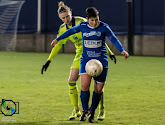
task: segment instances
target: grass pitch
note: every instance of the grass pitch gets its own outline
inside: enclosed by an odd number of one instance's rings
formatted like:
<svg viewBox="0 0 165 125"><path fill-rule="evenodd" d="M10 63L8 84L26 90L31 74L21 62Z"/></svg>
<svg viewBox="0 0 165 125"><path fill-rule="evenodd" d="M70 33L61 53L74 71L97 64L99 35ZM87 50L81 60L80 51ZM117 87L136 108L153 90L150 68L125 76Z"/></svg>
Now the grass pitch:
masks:
<svg viewBox="0 0 165 125"><path fill-rule="evenodd" d="M41 76L41 66L45 63L49 53L29 53L7 52L0 52L0 103L2 99L9 99L19 103L20 115L15 114L12 116L5 116L0 113L0 125L19 125L72 125L89 124L88 121L80 122L78 118L76 120L70 121L68 119L73 108L70 101L67 82L68 77L74 54L58 54L51 63L47 71ZM164 125L165 121L165 57L138 57L132 56L126 61L123 56L117 56L117 62L116 66L109 58L109 71L105 88L105 94L104 98L106 114L105 120L100 122L96 120L98 109L96 110L95 119L97 125L101 124L116 125ZM91 93L93 90L93 82L91 85ZM80 81L77 82L80 91Z"/></svg>

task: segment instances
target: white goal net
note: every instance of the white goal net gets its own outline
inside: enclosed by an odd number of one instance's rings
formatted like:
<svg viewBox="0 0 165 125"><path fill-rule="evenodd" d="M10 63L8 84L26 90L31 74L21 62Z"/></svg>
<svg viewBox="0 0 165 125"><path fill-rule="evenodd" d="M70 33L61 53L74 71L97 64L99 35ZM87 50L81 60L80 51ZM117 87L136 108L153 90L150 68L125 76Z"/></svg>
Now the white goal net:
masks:
<svg viewBox="0 0 165 125"><path fill-rule="evenodd" d="M0 51L14 51L15 49L16 43L17 27L19 15L20 10L24 2L25 1L21 1L5 0L0 0Z"/></svg>

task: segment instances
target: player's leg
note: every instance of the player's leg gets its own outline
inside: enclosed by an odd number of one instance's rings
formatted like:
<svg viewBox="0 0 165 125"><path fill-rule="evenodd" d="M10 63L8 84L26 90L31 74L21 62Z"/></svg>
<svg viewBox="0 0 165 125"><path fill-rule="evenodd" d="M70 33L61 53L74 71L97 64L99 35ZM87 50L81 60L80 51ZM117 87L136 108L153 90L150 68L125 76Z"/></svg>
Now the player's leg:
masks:
<svg viewBox="0 0 165 125"><path fill-rule="evenodd" d="M78 96L78 88L76 84L77 79L78 81L79 75L79 69L71 69L69 78L68 82L69 80L69 93L72 104L74 108L70 117L68 118L71 120L77 118L75 117L80 117L81 113L79 109Z"/></svg>
<svg viewBox="0 0 165 125"><path fill-rule="evenodd" d="M87 74L82 74L80 75L81 83L81 97L80 95L83 111L83 112L80 118L80 121L85 121L88 114L89 106L88 105L90 94L89 90L90 86L91 80L92 77Z"/></svg>
<svg viewBox="0 0 165 125"><path fill-rule="evenodd" d="M94 121L94 117L95 111L101 99L102 95L102 91L104 84L105 83L97 83L95 80L94 85L94 89L92 99L92 103L90 109L89 120L88 118L89 122L93 123Z"/></svg>
<svg viewBox="0 0 165 125"><path fill-rule="evenodd" d="M95 110L97 107L101 99L102 95L102 90L104 86L105 81L106 83L106 79L108 71L108 70L107 68L103 68L103 70L101 74L97 77L94 77L94 90L92 99L92 103L90 109L90 115L88 121L93 123L94 122L94 118Z"/></svg>
<svg viewBox="0 0 165 125"><path fill-rule="evenodd" d="M70 117L68 118L71 120L76 118L74 117L78 117L81 116L81 113L79 109L79 104L78 97L79 99L78 94L78 85L77 87L76 83L79 77L79 73L80 61L81 53L82 53L81 51L83 50L77 49L76 52L76 54L72 65L70 74L69 79L69 84L70 98L72 103L74 107L74 108Z"/></svg>
<svg viewBox="0 0 165 125"><path fill-rule="evenodd" d="M102 119L103 121L105 117L105 113L104 100L104 87L102 91L103 92L101 98L100 102L99 103L99 115L98 113L97 119L102 121Z"/></svg>

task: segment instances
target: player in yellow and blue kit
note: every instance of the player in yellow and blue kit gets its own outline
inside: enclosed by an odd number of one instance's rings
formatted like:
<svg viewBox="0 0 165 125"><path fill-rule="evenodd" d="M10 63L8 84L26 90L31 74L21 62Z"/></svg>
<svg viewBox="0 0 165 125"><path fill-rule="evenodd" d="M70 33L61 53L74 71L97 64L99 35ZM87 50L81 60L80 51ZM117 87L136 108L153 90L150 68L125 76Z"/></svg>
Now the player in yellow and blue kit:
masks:
<svg viewBox="0 0 165 125"><path fill-rule="evenodd" d="M62 40L53 48L49 57L45 65L43 65L42 70L42 75L44 70L46 71L49 65L49 64L57 53L58 53L63 43L64 45L68 39L72 41L74 43L76 50L76 55L73 61L71 68L69 79L68 81L69 83L70 98L73 106L74 106L74 109L71 116L68 118L71 120L76 118L74 117L79 117L81 114L80 110L79 112L78 95L78 89L76 83L79 77L79 74L80 60L83 48L82 43L82 36L81 32L74 34ZM74 18L72 15L71 9L65 5L64 4L63 2L60 2L59 5L58 13L60 18L64 23L60 26L59 31L57 37L59 36L72 27L82 22L82 21L86 21L86 19L81 17L75 16ZM100 111L98 117L99 120L103 120L105 116L104 113L104 108L103 99L103 95L102 97L102 101L101 99L99 107ZM116 59L114 55L108 47L106 44L107 52L107 53L113 61L113 58L116 64Z"/></svg>

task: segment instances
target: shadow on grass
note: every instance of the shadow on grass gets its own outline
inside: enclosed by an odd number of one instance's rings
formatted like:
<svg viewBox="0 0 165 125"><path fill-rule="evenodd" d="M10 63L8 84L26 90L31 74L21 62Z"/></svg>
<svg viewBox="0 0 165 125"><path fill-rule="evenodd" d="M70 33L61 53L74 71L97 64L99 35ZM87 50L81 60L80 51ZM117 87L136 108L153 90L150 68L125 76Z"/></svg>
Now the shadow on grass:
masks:
<svg viewBox="0 0 165 125"><path fill-rule="evenodd" d="M49 121L45 121L31 122L7 122L2 124L5 125L82 125L83 124L85 125L92 124L87 121L84 121L84 122L77 120L79 121L75 120L71 120L73 121L67 120L58 120L60 121L56 121L56 123L53 123ZM94 121L96 122L91 125L96 125L97 124L98 125L102 125L106 123L100 123L102 122ZM1 122L0 124L1 125Z"/></svg>
<svg viewBox="0 0 165 125"><path fill-rule="evenodd" d="M86 125L90 125L91 123L88 122L88 118L86 121L72 120L73 121L67 120L59 120L59 121L58 125L84 125L82 124ZM106 124L101 121L95 120L94 124L93 122L92 125L102 125ZM60 124L60 122L61 122L61 123Z"/></svg>
<svg viewBox="0 0 165 125"><path fill-rule="evenodd" d="M82 123L78 120L70 120L72 121L68 120L59 120L59 121L58 125L80 125Z"/></svg>
<svg viewBox="0 0 165 125"><path fill-rule="evenodd" d="M12 122L14 123L10 122L3 123L3 125L48 125L49 123L49 121L40 121L36 122ZM0 124L1 125L1 122Z"/></svg>

